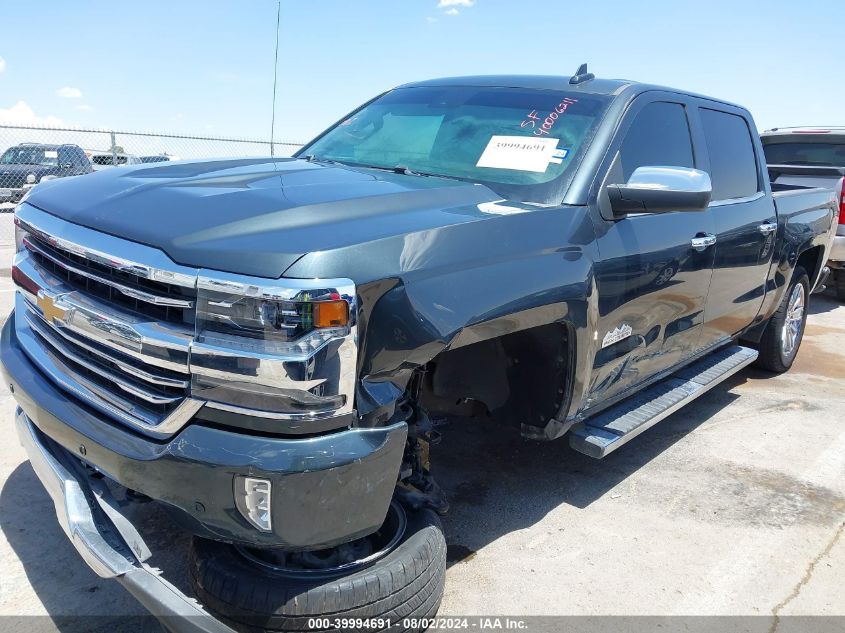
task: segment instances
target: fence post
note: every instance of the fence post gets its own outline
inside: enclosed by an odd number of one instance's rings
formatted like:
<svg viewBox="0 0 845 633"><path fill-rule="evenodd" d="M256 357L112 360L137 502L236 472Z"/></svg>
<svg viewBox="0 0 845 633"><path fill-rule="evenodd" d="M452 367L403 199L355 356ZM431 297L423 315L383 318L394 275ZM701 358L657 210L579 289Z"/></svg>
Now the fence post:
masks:
<svg viewBox="0 0 845 633"><path fill-rule="evenodd" d="M111 150L113 162L113 166L117 165L116 141L115 132L113 131L110 132L111 146Z"/></svg>

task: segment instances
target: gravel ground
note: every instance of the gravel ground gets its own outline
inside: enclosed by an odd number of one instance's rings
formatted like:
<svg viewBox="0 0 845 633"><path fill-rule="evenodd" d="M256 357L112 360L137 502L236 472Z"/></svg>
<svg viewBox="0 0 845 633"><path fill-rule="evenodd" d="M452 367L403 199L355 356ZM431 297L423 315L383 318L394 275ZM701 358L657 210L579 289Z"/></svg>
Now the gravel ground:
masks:
<svg viewBox="0 0 845 633"><path fill-rule="evenodd" d="M457 421L443 428L443 443L435 449L434 467L453 504L444 522L450 546L446 593L440 614L561 615L845 615L845 537L845 306L816 294L799 359L790 373L775 377L747 369L600 462L571 451L565 441L547 444L528 443L500 428L478 421ZM59 528L51 504L12 434L13 399L0 385L0 418L7 440L0 447L0 615L51 615L22 625L70 632L142 630L125 618L145 612L116 582L101 580L85 566ZM187 542L150 503L139 511L145 531L155 531L150 545L161 550L153 562L178 584L184 585L184 552ZM13 297L7 268L0 271L0 307L7 315ZM11 260L11 245L0 238L0 258ZM96 620L61 617L100 615Z"/></svg>

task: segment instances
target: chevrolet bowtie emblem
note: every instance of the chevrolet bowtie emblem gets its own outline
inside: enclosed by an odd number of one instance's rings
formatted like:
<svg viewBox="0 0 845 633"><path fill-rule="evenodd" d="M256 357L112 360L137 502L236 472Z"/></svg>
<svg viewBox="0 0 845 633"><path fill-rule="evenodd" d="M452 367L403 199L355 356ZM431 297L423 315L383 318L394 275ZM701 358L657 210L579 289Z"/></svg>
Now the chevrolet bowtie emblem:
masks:
<svg viewBox="0 0 845 633"><path fill-rule="evenodd" d="M66 310L56 305L52 297L40 293L37 297L37 305L42 312L45 318L48 322L52 322L55 319L62 321L66 314Z"/></svg>

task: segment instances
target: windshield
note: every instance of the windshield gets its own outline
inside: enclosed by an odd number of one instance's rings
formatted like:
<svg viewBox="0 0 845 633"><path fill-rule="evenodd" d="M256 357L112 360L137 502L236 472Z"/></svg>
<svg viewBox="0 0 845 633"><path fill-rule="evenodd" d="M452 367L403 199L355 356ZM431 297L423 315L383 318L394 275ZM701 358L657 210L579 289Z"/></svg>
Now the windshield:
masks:
<svg viewBox="0 0 845 633"><path fill-rule="evenodd" d="M48 149L41 147L30 147L17 147L8 149L0 158L0 164L35 165L54 166L58 164L58 152L54 149Z"/></svg>
<svg viewBox="0 0 845 633"><path fill-rule="evenodd" d="M786 164L845 167L845 142L841 143L803 142L798 143L790 142L774 143L764 145L764 152L767 164L778 165Z"/></svg>
<svg viewBox="0 0 845 633"><path fill-rule="evenodd" d="M393 90L358 110L298 152L296 156L310 156L315 160L330 160L352 165L382 168L405 168L411 171L483 183L508 199L540 203L558 202L576 159L586 146L608 102L608 97L558 91L510 88L454 87L410 87Z"/></svg>

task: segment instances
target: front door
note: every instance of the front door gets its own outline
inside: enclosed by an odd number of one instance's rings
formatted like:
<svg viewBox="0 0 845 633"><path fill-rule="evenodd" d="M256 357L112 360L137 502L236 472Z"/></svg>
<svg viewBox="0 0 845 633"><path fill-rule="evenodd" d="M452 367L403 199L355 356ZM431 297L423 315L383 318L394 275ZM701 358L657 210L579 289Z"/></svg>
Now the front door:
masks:
<svg viewBox="0 0 845 633"><path fill-rule="evenodd" d="M700 107L699 114L707 146L713 193L711 204L716 238L714 271L705 313L705 323L702 344L713 344L733 336L752 323L761 308L776 237L777 219L773 200L764 193L763 176L746 119L740 114Z"/></svg>
<svg viewBox="0 0 845 633"><path fill-rule="evenodd" d="M594 337L596 350L588 407L613 397L648 378L677 364L697 350L704 321L704 308L712 273L714 248L694 244L693 239L711 235L713 230L712 212L708 210L700 212L673 212L657 214L632 214L621 220L599 218L597 226L599 260L594 268L599 302L598 327ZM638 106L636 101L629 114L631 127L623 127L617 153L601 189L609 184L624 183L638 166L700 167L693 149L685 104L664 101L652 101Z"/></svg>

